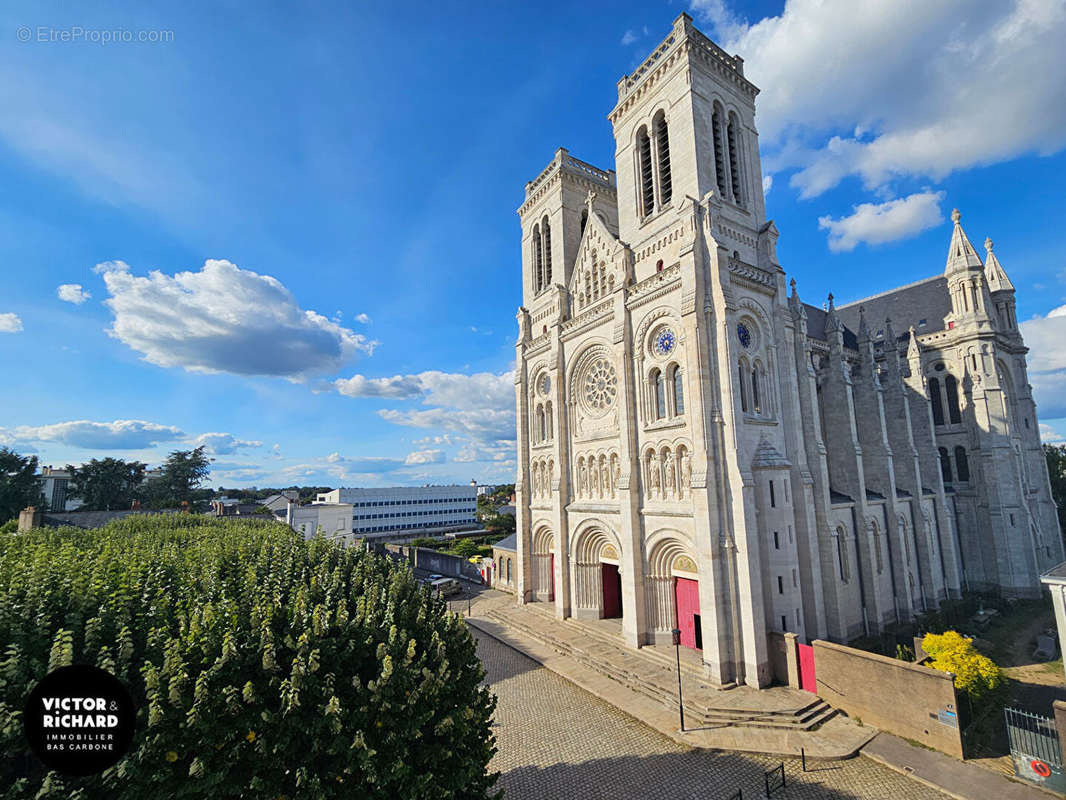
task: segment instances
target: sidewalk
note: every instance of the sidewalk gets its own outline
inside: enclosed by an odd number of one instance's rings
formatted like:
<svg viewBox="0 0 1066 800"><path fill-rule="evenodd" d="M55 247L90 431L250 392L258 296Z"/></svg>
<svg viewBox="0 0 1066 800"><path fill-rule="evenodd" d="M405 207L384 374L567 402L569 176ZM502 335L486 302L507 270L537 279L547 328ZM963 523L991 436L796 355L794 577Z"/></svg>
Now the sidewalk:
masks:
<svg viewBox="0 0 1066 800"><path fill-rule="evenodd" d="M676 700L676 672L648 654L589 635L589 631L514 605L514 596L488 591L475 600L467 623L521 652L576 685L686 746L784 756L799 757L802 748L809 759L836 760L852 757L878 731L857 724L843 716L823 712L824 705L815 696L782 687L762 691L743 686L723 692L700 684L685 674L686 732L681 732ZM612 664L610 673L589 664ZM669 687L667 696L659 696L664 679ZM695 712L702 707L703 719Z"/></svg>
<svg viewBox="0 0 1066 800"><path fill-rule="evenodd" d="M936 751L916 747L893 735L882 732L862 748L862 755L960 800L1046 800L1061 796L1035 786L1012 780L979 766L955 759Z"/></svg>

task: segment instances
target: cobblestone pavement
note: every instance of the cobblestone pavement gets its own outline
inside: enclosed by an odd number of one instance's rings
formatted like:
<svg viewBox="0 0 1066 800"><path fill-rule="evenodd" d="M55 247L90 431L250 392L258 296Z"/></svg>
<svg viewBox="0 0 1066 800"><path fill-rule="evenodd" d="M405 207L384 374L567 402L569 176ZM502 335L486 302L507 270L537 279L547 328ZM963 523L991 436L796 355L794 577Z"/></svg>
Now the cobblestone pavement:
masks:
<svg viewBox="0 0 1066 800"><path fill-rule="evenodd" d="M479 644L479 652L487 673L486 681L498 697L495 730L498 751L490 767L501 773L499 783L505 792L505 800L584 800L634 798L657 800L725 800L742 788L744 798L762 798L764 771L779 765L779 760L761 756L689 750L579 688L484 633L471 629ZM773 796L790 800L850 798L925 800L947 796L862 757L844 761L809 764L809 772L803 774L798 760L785 761L787 787Z"/></svg>

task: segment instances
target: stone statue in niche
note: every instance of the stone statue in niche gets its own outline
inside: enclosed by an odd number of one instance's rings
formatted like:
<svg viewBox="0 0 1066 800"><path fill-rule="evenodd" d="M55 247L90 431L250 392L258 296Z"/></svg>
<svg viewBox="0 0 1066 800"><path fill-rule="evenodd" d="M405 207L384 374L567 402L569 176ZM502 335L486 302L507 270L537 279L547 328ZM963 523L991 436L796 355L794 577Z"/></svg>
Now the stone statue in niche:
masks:
<svg viewBox="0 0 1066 800"><path fill-rule="evenodd" d="M548 461L547 470L545 478L545 487L544 485L545 496L550 496L552 489L552 484L554 469L554 461Z"/></svg>
<svg viewBox="0 0 1066 800"><path fill-rule="evenodd" d="M620 461L617 455L612 455L612 465L613 481L612 485L615 490L617 489L620 483L621 473Z"/></svg>
<svg viewBox="0 0 1066 800"><path fill-rule="evenodd" d="M686 451L682 453L680 465L681 470L680 484L682 491L682 495L691 489L691 476L692 478L691 459L690 454Z"/></svg>
<svg viewBox="0 0 1066 800"><path fill-rule="evenodd" d="M579 481L578 492L579 496L583 497L587 496L589 491L588 474L587 467L585 461L582 459L579 464Z"/></svg>
<svg viewBox="0 0 1066 800"><path fill-rule="evenodd" d="M653 498L659 496L661 489L661 477L659 457L656 453L652 453L649 463L649 478L650 494Z"/></svg>
<svg viewBox="0 0 1066 800"><path fill-rule="evenodd" d="M604 497L614 495L611 487L609 471L606 458L601 456L600 463L602 493Z"/></svg>
<svg viewBox="0 0 1066 800"><path fill-rule="evenodd" d="M667 451L664 462L663 468L665 479L665 487L664 496L669 498L676 494L676 480L675 461L672 451Z"/></svg>

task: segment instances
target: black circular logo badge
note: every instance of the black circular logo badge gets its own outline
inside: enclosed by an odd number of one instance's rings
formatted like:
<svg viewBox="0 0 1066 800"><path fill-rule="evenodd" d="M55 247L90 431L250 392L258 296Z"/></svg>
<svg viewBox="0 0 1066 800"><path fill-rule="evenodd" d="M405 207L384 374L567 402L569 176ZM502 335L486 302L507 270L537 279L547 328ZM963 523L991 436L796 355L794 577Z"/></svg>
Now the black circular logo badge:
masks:
<svg viewBox="0 0 1066 800"><path fill-rule="evenodd" d="M84 776L100 772L117 763L128 751L135 729L136 708L128 690L116 677L104 670L89 665L72 665L55 670L43 678L30 693L24 709L24 726L31 749L50 769L72 776Z"/></svg>

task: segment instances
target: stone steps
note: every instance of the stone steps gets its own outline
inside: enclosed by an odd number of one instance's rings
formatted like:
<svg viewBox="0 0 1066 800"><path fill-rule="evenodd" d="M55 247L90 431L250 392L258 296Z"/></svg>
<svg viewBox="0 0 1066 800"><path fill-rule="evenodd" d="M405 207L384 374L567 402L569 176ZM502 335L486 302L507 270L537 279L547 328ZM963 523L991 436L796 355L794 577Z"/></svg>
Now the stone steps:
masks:
<svg viewBox="0 0 1066 800"><path fill-rule="evenodd" d="M494 609L487 616L504 625L531 637L629 689L640 693L671 709L678 709L676 663L664 658L651 657L649 652L625 648L596 626L577 620L558 620L540 610L527 609ZM837 712L812 694L809 702L800 701L794 708L780 709L745 708L735 704L717 704L710 701L719 690L706 684L702 673L694 665L682 663L682 683L691 686L695 682L699 690L685 692L685 711L687 724L708 727L726 726L801 731L815 730Z"/></svg>

